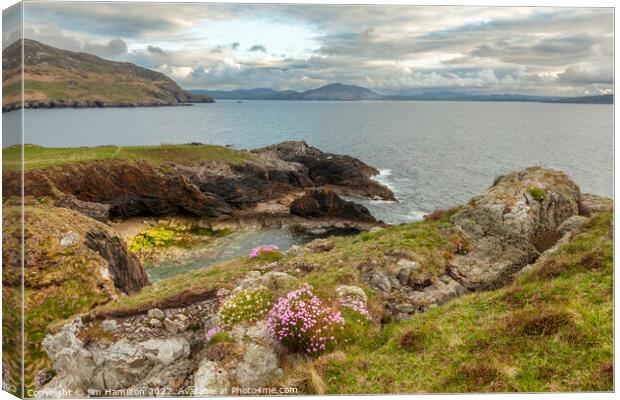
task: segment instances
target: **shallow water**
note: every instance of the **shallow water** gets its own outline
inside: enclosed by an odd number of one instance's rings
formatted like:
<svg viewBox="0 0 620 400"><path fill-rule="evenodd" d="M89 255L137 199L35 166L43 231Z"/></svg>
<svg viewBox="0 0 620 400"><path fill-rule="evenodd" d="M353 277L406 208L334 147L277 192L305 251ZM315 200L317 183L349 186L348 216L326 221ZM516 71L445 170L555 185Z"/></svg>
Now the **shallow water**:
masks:
<svg viewBox="0 0 620 400"><path fill-rule="evenodd" d="M49 146L140 145L148 144L200 142L251 148L277 143L285 140L302 139L325 151L348 154L359 158L383 171L376 179L391 187L400 202L396 203L363 201L376 216L392 224L419 219L424 213L462 203L488 187L497 175L528 166L537 165L562 169L571 174L584 191L613 196L613 107L609 105L467 102L399 102L381 101L347 102L279 101L245 101L241 103L222 100L214 104L204 104L187 107L25 110L25 142ZM19 113L3 114L5 130L18 121Z"/></svg>
<svg viewBox="0 0 620 400"><path fill-rule="evenodd" d="M247 231L237 232L230 235L215 239L213 243L208 246L208 251L201 253L199 257L191 258L177 262L166 262L154 264L146 263L145 266L151 282L155 282L163 279L197 269L206 267L241 256L247 256L253 248L261 245L272 244L277 245L279 249L286 250L295 245L305 244L313 238L309 236L292 232L287 229L283 228L281 229L264 229L252 231Z"/></svg>

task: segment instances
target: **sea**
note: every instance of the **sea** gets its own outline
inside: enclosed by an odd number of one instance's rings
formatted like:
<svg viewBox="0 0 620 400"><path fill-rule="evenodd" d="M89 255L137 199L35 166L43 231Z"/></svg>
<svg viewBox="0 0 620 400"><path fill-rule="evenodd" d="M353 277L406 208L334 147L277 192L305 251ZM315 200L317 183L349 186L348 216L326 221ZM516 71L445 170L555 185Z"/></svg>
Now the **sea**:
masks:
<svg viewBox="0 0 620 400"><path fill-rule="evenodd" d="M374 101L341 102L337 101L248 101L220 100L213 104L198 104L191 106L143 108L63 109L24 110L24 137L26 143L55 147L114 145L121 146L171 144L198 142L250 149L290 140L302 140L324 151L354 156L380 170L375 179L392 189L398 202L355 199L368 207L376 217L390 224L413 222L436 209L449 207L463 203L490 186L496 176L528 166L541 166L563 170L573 177L583 192L613 197L613 105L531 103L523 102ZM3 113L3 129L11 131L19 124L20 112ZM5 135L4 147L11 144L10 135Z"/></svg>

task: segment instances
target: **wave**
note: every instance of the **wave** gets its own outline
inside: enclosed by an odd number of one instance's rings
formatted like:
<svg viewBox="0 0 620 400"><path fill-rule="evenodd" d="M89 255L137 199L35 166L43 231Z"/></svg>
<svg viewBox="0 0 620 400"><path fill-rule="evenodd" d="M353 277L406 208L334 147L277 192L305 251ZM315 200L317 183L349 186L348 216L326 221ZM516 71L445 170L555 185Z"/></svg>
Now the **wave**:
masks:
<svg viewBox="0 0 620 400"><path fill-rule="evenodd" d="M405 217L406 219L412 221L419 221L423 219L428 213L422 211L416 210L411 210Z"/></svg>
<svg viewBox="0 0 620 400"><path fill-rule="evenodd" d="M372 179L383 185L387 187L393 192L395 192L395 188L389 177L392 176L392 170L390 169L379 169L379 174L372 177Z"/></svg>

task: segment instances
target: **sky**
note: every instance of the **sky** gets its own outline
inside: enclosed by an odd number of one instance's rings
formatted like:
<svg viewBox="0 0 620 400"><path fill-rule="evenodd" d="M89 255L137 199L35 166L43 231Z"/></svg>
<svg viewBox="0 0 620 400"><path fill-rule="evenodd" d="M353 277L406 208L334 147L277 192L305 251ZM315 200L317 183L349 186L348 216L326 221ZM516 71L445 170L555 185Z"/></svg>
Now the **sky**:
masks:
<svg viewBox="0 0 620 400"><path fill-rule="evenodd" d="M383 94L409 94L436 91L554 95L587 95L611 93L613 86L613 9L607 8L413 6L360 6L156 3L103 3L27 2L24 11L24 36L66 50L89 52L108 59L130 62L165 73L186 89L229 89L265 87L275 89L305 90L336 82L363 86ZM4 15L3 47L15 40L19 34L10 16Z"/></svg>

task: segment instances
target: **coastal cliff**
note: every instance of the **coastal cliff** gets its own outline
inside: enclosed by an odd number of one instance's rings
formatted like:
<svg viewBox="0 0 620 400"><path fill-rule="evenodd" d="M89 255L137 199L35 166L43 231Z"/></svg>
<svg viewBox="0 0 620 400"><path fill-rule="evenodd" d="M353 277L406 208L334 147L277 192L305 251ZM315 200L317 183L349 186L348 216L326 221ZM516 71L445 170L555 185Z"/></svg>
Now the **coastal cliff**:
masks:
<svg viewBox="0 0 620 400"><path fill-rule="evenodd" d="M74 395L100 395L112 390L127 395L233 394L236 389L295 387L301 393L375 393L489 391L536 391L552 382L555 390L610 390L612 386L612 322L613 269L612 200L584 193L564 172L541 168L529 168L499 177L490 188L460 207L432 212L422 222L392 226L381 225L361 206L338 198L338 194L394 199L390 191L370 179L378 171L356 159L322 152L302 142L289 142L244 153L225 148L217 159L207 159L214 149L194 148L194 158L167 150L164 156L153 149L136 161L136 149L114 153L117 157L75 163L58 158L55 166L38 158L25 170L28 209L90 223L87 227L36 230L28 240L76 247L73 253L64 253L63 263L80 256L103 257L109 267L93 276L109 275L106 291L84 307L64 313L66 321L57 320L26 332L37 344L27 383L49 395L67 390ZM351 236L331 236L282 252L266 245L252 254L146 285L126 245L114 245L116 234L100 222L150 213L161 216L185 213L206 221L260 218L285 224L295 220L332 225L342 220L364 232ZM280 324L289 300L299 297L312 302L332 322L312 327L302 343L286 339ZM16 189L14 172L5 172L5 197ZM547 354L544 367L532 360L531 354ZM40 265L41 276L47 276L46 265ZM418 378L401 380L402 374ZM114 257L105 256L113 248Z"/></svg>

